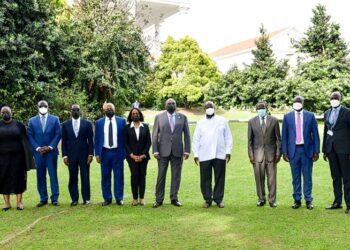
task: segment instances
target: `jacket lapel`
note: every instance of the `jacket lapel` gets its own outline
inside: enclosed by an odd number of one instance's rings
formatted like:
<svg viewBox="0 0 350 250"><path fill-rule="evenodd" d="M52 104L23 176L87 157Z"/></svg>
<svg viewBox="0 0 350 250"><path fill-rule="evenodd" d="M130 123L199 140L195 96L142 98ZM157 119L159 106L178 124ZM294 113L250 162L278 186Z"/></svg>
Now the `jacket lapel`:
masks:
<svg viewBox="0 0 350 250"><path fill-rule="evenodd" d="M334 129L337 125L340 118L341 119L344 113L344 108L342 107L341 106L339 112L336 122L335 120L335 125L334 123L333 127ZM329 114L331 113L330 111Z"/></svg>

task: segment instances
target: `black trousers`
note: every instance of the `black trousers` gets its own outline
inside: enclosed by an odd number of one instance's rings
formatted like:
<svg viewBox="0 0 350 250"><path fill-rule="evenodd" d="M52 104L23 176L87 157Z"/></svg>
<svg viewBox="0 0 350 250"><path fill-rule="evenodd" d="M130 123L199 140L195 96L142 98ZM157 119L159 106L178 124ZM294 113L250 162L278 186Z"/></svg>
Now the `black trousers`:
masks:
<svg viewBox="0 0 350 250"><path fill-rule="evenodd" d="M79 199L78 178L79 170L80 168L81 189L82 197L84 202L90 200L90 165L87 164L86 160L81 160L83 161L75 161L69 162L69 180L68 187L71 198L72 201L76 201L76 203Z"/></svg>
<svg viewBox="0 0 350 250"><path fill-rule="evenodd" d="M200 181L201 191L204 199L207 203L211 204L213 199L217 203L222 202L224 195L225 178L226 160L218 159L214 159L206 161L200 162ZM212 172L214 169L214 178L215 182L214 186L214 190L212 190Z"/></svg>
<svg viewBox="0 0 350 250"><path fill-rule="evenodd" d="M340 204L342 203L343 187L344 184L344 199L348 208L350 208L350 162L347 154L338 154L333 150L332 149L331 153L327 154L329 161L331 174L333 182L333 188L335 200L333 201Z"/></svg>
<svg viewBox="0 0 350 250"><path fill-rule="evenodd" d="M127 161L130 169L131 175L131 186L133 197L135 200L139 198L142 199L144 198L146 181L147 167L148 161L149 160L145 159L141 162L136 162L131 159L128 158Z"/></svg>

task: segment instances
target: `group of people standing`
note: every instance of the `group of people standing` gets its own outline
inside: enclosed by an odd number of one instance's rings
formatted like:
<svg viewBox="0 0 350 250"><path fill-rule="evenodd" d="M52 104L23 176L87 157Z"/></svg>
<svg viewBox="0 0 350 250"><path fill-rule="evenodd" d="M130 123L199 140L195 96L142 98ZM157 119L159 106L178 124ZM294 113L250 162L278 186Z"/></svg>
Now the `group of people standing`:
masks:
<svg viewBox="0 0 350 250"><path fill-rule="evenodd" d="M90 205L90 164L95 156L96 160L101 166L101 183L103 199L102 206L109 206L114 198L117 205L124 205L124 159L127 160L131 172L132 206L145 205L145 193L147 166L150 157L149 152L151 145L153 155L158 164L158 172L153 209L163 205L167 170L170 162L171 172L170 201L173 206L183 206L177 197L180 186L183 160L187 160L191 152L190 132L186 116L176 111L176 101L170 97L165 103L166 110L155 117L152 136L141 111L137 105L130 110L127 120L115 115L115 106L111 103L104 103L103 108L105 116L96 121L95 132L90 121L81 118L81 110L78 104L71 105L71 118L60 125L59 118L48 113L48 103L43 100L38 103L39 114L30 119L27 131L22 123L12 120L12 109L6 105L1 108L0 135L0 192L4 198L3 211L11 209L10 194L17 194L17 210L23 210L22 195L26 188L27 170L37 168L37 187L40 198L37 208L47 205L49 197L52 205L59 206L59 187L57 175L58 145L61 140L63 162L69 168L69 183L68 187L71 198L71 206L77 206L79 199L78 177L80 172L82 201L84 205ZM313 209L312 196L312 163L318 160L320 151L320 141L316 119L314 114L303 109L304 101L303 97L295 96L292 111L284 115L281 136L278 119L268 114L268 108L266 102L258 102L256 106L257 116L248 121L248 156L254 170L258 200L257 206L264 206L268 200L271 208L277 207L276 198L276 167L281 158L290 163L293 182L293 209L298 209L301 205L303 191L307 209ZM204 201L203 208L209 208L214 201L219 208L224 208L224 193L226 164L230 161L232 148L232 134L226 119L216 114L214 103L208 100L205 104L205 117L196 123L192 144L195 164L200 165L200 187ZM345 212L350 214L350 111L340 104L341 96L339 92L333 92L330 98L331 108L325 112L324 137L322 148L324 160L329 161L333 181L334 201L327 209L342 209L342 198L344 185L344 196L347 208ZM52 196L48 197L46 178L48 171ZM268 196L265 191L265 180L267 178ZM112 195L112 172L114 186ZM214 187L211 185L214 172Z"/></svg>
<svg viewBox="0 0 350 250"><path fill-rule="evenodd" d="M293 101L293 111L284 115L282 126L282 136L280 132L278 121L275 117L268 115L266 102L259 102L256 106L258 115L250 120L248 124L248 153L250 161L253 165L258 199L257 206L264 206L268 199L269 205L273 208L277 206L276 199L276 166L281 157L290 164L292 176L293 192L293 196L294 202L291 208L296 209L301 208L303 193L307 209L313 209L312 184L312 177L313 163L319 159L320 149L320 140L316 118L313 113L303 109L304 103L304 98L300 96L296 96ZM322 150L324 160L329 162L331 175L333 180L334 202L325 209L338 209L342 208L342 198L344 189L344 198L346 205L345 213L350 214L350 110L341 105L341 94L338 92L333 92L330 97L330 104L331 108L324 113L324 128ZM265 179L267 179L267 184L269 193L267 198L265 191Z"/></svg>

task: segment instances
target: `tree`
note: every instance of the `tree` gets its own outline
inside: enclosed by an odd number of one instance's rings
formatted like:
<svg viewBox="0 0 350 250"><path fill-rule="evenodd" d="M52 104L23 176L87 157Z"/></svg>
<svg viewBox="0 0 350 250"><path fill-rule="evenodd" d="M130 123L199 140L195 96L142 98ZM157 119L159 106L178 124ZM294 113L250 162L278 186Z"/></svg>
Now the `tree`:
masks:
<svg viewBox="0 0 350 250"><path fill-rule="evenodd" d="M171 97L175 98L179 106L191 107L200 104L208 95L209 88L219 82L221 76L215 64L209 56L201 50L197 42L192 38L187 36L177 41L171 37L169 37L162 47L162 53L154 69L154 79L150 84L158 86L157 103L162 103L164 99Z"/></svg>

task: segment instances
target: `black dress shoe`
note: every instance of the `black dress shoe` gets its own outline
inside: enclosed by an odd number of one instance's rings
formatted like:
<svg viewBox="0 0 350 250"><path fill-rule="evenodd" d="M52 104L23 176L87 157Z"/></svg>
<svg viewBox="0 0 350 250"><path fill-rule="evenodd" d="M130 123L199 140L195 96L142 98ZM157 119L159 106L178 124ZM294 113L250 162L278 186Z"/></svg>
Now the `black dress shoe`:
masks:
<svg viewBox="0 0 350 250"><path fill-rule="evenodd" d="M171 201L171 204L178 207L181 207L183 205L177 200L175 199Z"/></svg>
<svg viewBox="0 0 350 250"><path fill-rule="evenodd" d="M121 206L125 203L124 202L123 200L120 200L116 201L116 204L120 206Z"/></svg>
<svg viewBox="0 0 350 250"><path fill-rule="evenodd" d="M71 202L70 206L73 206L71 207L76 206L78 205L78 202L76 201L72 201L74 202Z"/></svg>
<svg viewBox="0 0 350 250"><path fill-rule="evenodd" d="M258 201L257 204L257 206L261 207L265 205L266 202L264 201Z"/></svg>
<svg viewBox="0 0 350 250"><path fill-rule="evenodd" d="M156 202L153 204L153 208L157 208L161 206L162 206L163 202Z"/></svg>
<svg viewBox="0 0 350 250"><path fill-rule="evenodd" d="M24 210L24 207L22 206L17 206L17 208L16 209L20 211Z"/></svg>
<svg viewBox="0 0 350 250"><path fill-rule="evenodd" d="M274 202L272 203L270 202L269 204L271 208L276 208L277 206L278 205Z"/></svg>
<svg viewBox="0 0 350 250"><path fill-rule="evenodd" d="M40 201L37 205L37 207L42 207L48 204L48 202L46 201Z"/></svg>
<svg viewBox="0 0 350 250"><path fill-rule="evenodd" d="M50 203L53 205L54 206L60 206L58 201L54 201Z"/></svg>
<svg viewBox="0 0 350 250"><path fill-rule="evenodd" d="M310 210L312 210L314 207L312 201L307 201L306 204L306 208Z"/></svg>
<svg viewBox="0 0 350 250"><path fill-rule="evenodd" d="M9 211L7 210L11 209L11 205L10 207L6 207L2 208L2 211Z"/></svg>
<svg viewBox="0 0 350 250"><path fill-rule="evenodd" d="M111 201L104 201L103 203L102 201L102 206L107 206L111 204L113 202Z"/></svg>
<svg viewBox="0 0 350 250"><path fill-rule="evenodd" d="M219 202L221 203L217 203L217 207L222 208L224 208L225 207L224 202Z"/></svg>
<svg viewBox="0 0 350 250"><path fill-rule="evenodd" d="M342 207L343 206L339 203L335 202L333 204L325 208L328 209L341 209Z"/></svg>
<svg viewBox="0 0 350 250"><path fill-rule="evenodd" d="M301 202L299 201L295 201L293 205L292 206L293 209L297 209L301 207Z"/></svg>
<svg viewBox="0 0 350 250"><path fill-rule="evenodd" d="M347 208L345 211L346 214L350 214L350 208Z"/></svg>
<svg viewBox="0 0 350 250"><path fill-rule="evenodd" d="M83 202L83 205L88 206L91 202L88 200L87 200Z"/></svg>

